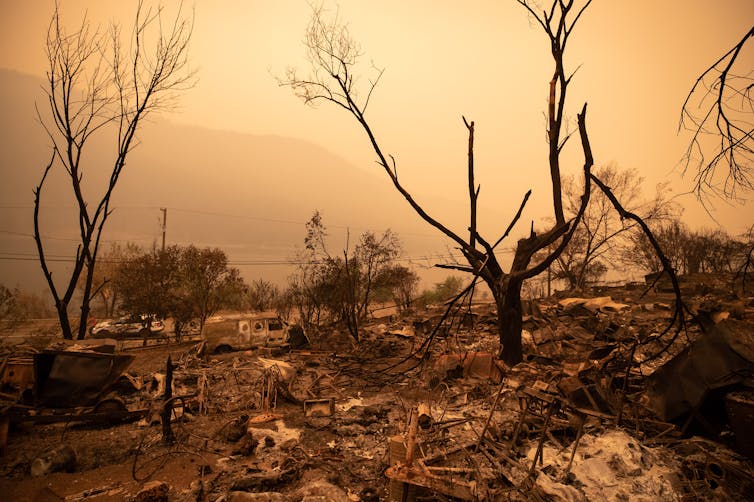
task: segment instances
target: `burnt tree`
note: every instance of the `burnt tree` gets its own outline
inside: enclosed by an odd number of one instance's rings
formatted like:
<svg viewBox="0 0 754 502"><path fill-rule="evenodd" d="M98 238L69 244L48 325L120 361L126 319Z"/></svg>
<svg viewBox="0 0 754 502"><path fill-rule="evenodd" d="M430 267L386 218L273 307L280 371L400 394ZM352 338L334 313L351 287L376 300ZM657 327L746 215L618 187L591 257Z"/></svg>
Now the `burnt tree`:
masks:
<svg viewBox="0 0 754 502"><path fill-rule="evenodd" d="M120 27L114 24L109 31L91 30L86 20L75 32L67 32L62 25L57 4L47 32L46 51L48 64L46 88L47 104L45 113L37 109L38 117L49 137L52 151L39 183L34 190L34 237L42 270L54 300L63 335L67 339L73 339L75 322L70 319L68 311L78 284L82 297L77 338L85 337L90 301L105 282L93 287L95 266L104 226L111 212L110 201L129 154L138 143L137 133L143 120L153 112L171 108L178 92L193 84L193 73L188 66L188 46L192 31L192 21L182 18L180 10L171 23L162 23L163 9L144 9L142 2L138 2L134 24L130 34L130 43L122 44ZM56 169L63 169L74 203L78 231L76 252L70 275L56 282L50 269L41 228L41 196L49 174ZM96 175L85 183L85 153L92 137L109 135L112 139L114 155L105 172L88 172ZM98 175L106 180L103 187L96 187Z"/></svg>
<svg viewBox="0 0 754 502"><path fill-rule="evenodd" d="M501 357L508 365L522 361L521 334L522 327L521 290L524 281L545 271L567 245L588 203L590 194L590 174L593 160L586 127L586 104L578 115L578 127L584 158L584 189L579 210L567 220L564 213L561 190L560 155L569 137L564 116L568 86L573 75L567 75L564 65L564 54L569 37L591 0L576 8L573 1L553 1L548 11L538 14L527 1L517 0L533 17L549 38L554 66L553 76L549 84L548 126L549 166L553 197L554 225L541 235L532 231L517 243L513 262L508 272L504 270L495 254L495 249L510 232L520 217L531 191L525 195L517 212L501 237L495 241L483 238L477 231L477 202L480 188L474 180L474 122L464 121L468 134L468 175L470 218L467 238L461 236L428 214L400 182L395 159L385 154L365 116L371 96L384 70L376 70L375 78L370 81L365 97L359 98L355 85L354 67L360 56L360 49L345 26L336 17L327 20L321 8L315 8L304 41L311 66L309 75L300 78L295 69L289 69L281 84L289 87L309 105L325 100L336 104L350 113L366 134L377 157L377 161L389 177L395 187L419 216L457 244L468 264L463 266L446 266L471 273L481 278L491 290L497 307L499 336L501 345ZM535 253L552 245L553 250L537 263L532 264Z"/></svg>

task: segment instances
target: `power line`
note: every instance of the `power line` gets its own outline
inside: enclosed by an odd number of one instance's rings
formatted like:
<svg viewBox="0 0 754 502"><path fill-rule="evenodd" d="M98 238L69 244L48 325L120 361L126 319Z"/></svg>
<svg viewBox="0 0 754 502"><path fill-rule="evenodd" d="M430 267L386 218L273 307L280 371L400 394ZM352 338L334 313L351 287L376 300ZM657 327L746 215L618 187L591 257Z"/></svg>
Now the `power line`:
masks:
<svg viewBox="0 0 754 502"><path fill-rule="evenodd" d="M42 238L48 240L55 240L76 242L80 242L80 239L67 238L57 237L47 235L43 235ZM14 235L31 238L33 239L35 235L26 233L4 230L0 230L0 233Z"/></svg>
<svg viewBox="0 0 754 502"><path fill-rule="evenodd" d="M114 206L112 210L125 209L160 209L158 210L168 209L179 212L193 214L217 217L240 219L244 219L274 223L301 225L305 225L307 222L300 221L280 219L228 213L190 209L167 206L163 207L151 206ZM33 209L33 206L0 206L0 209ZM63 208L74 208L77 206L67 205L61 206L41 206L46 209ZM346 229L350 226L342 225L334 225L328 225L329 227Z"/></svg>
<svg viewBox="0 0 754 502"><path fill-rule="evenodd" d="M150 234L142 234L141 235L150 237L148 238L113 239L104 239L100 240L100 244L119 242L152 242L154 239ZM81 238L71 238L57 237L44 234L41 236L43 240L55 240L81 243ZM5 234L14 235L31 238L33 239L35 235L26 233L0 229L0 233Z"/></svg>
<svg viewBox="0 0 754 502"><path fill-rule="evenodd" d="M244 219L279 224L289 224L305 226L307 222L245 215L188 209L186 208L168 207L176 212L224 218ZM232 266L282 266L303 265L311 262L289 259L252 259L248 260L229 260L228 264ZM463 257L449 254L435 254L416 257L405 257L395 260L401 262L414 262L453 259L457 260ZM39 261L37 254L6 252L0 251L0 261ZM140 209L153 210L158 209L163 212L162 228L163 248L165 240L165 227L167 207L147 206L118 206L113 209ZM120 242L156 242L158 237L149 234L148 238L134 239L103 239L100 244ZM48 262L69 263L75 262L75 258L63 255L47 254L46 258ZM80 238L69 238L52 236L43 234L41 239L71 242L80 242ZM33 239L34 235L22 232L0 229L0 233L19 236ZM425 237L438 237L438 234L429 234L401 232L397 235L409 235ZM33 206L4 206L0 205L0 209L33 209ZM365 229L365 227L360 228L334 224L327 227L341 229ZM102 263L114 263L115 261L100 257L98 261ZM53 206L60 208L70 208L75 206ZM42 206L49 209L53 207Z"/></svg>
<svg viewBox="0 0 754 502"><path fill-rule="evenodd" d="M258 259L254 260L229 260L227 265L234 266L254 266L277 265L296 265L317 264L324 263L321 261L314 261L290 259ZM428 261L444 259L456 259L463 258L459 255L445 254L437 254L433 255L429 255L397 258L393 261L400 262L411 262ZM0 252L0 260L5 261L39 261L37 254L27 253L22 253ZM75 262L75 257L60 255L46 255L46 261L55 262L71 263ZM123 260L112 260L104 258L98 258L97 263L123 263Z"/></svg>
<svg viewBox="0 0 754 502"><path fill-rule="evenodd" d="M151 210L158 210L169 209L173 211L185 213L217 217L225 218L242 219L272 223L298 225L304 226L308 222L302 221L290 220L238 214L200 210L167 206L168 207L148 206L119 206L112 208L115 210L132 210L136 209ZM362 230L369 229L368 227L333 224L328 224L327 227L341 229L350 229L349 228ZM436 237L439 235L435 234L408 232L400 232L401 235L409 235L425 237ZM0 205L0 209L33 209L33 206L4 206ZM41 206L45 209L64 208L75 208L78 206L68 205L61 205L59 206Z"/></svg>
<svg viewBox="0 0 754 502"><path fill-rule="evenodd" d="M308 222L281 219L267 218L255 216L233 214L228 213L194 210L182 208L169 207L169 209L180 212L210 216L252 220L273 223L289 224L305 226ZM345 229L345 230L352 229L369 230L371 228L346 225L331 224L327 224L326 227L330 228ZM438 234L419 233L411 232L396 232L400 235L408 235L424 237L438 237Z"/></svg>

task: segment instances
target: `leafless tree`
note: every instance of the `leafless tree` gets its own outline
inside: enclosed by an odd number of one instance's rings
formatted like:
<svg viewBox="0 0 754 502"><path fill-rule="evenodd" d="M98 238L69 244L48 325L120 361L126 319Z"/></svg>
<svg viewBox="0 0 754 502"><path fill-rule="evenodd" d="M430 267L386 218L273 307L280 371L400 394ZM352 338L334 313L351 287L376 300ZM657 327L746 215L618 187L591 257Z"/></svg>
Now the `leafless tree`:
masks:
<svg viewBox="0 0 754 502"><path fill-rule="evenodd" d="M738 267L734 276L734 286L740 279L742 294L746 294L747 290L747 284L750 283L752 274L752 269L754 269L754 225L752 225L742 237L743 251L741 254Z"/></svg>
<svg viewBox="0 0 754 502"><path fill-rule="evenodd" d="M746 253L751 244L750 236L746 234L737 238L720 229L707 229L691 230L676 218L661 222L656 220L652 222L654 237L665 251L666 255L674 270L681 275L702 273L721 274L733 273L740 269L746 261ZM629 246L625 247L623 261L630 262L637 268L646 272L652 272L662 269L662 264L646 234L639 234L634 236Z"/></svg>
<svg viewBox="0 0 754 502"><path fill-rule="evenodd" d="M596 280L624 256L628 265L633 258L625 249L631 246L633 240L627 237L638 230L638 226L635 222L622 220L614 210L611 202L603 193L598 191L592 195L589 205L569 245L553 264L554 278L566 280L570 289L579 289ZM646 199L641 196L643 179L635 169L619 169L612 164L594 169L594 175L609 186L627 209L640 215L644 221L655 225L676 216L680 208L667 197L667 186L663 184L658 185L654 197ZM580 206L583 188L573 177L563 179L563 191L565 198L566 213L576 214ZM653 250L647 249L650 258L657 260Z"/></svg>
<svg viewBox="0 0 754 502"><path fill-rule="evenodd" d="M754 111L754 71L751 67L751 58L741 55L751 50L750 43L754 36L754 25L736 44L711 65L698 77L683 103L678 130L687 129L693 134L684 156L685 171L694 166L695 170L695 190L699 196L708 191L718 192L727 197L735 197L739 188L748 191L754 188L751 177L752 163L754 159L754 123L751 116ZM720 163L728 168L722 187L718 185L715 175Z"/></svg>
<svg viewBox="0 0 754 502"><path fill-rule="evenodd" d="M97 294L91 286L103 228L111 212L110 201L129 154L138 143L137 133L143 120L154 112L172 108L178 93L194 84L194 74L188 65L188 49L194 23L179 11L173 21L163 22L163 10L146 8L139 1L129 43L123 44L120 25L113 24L108 31L93 30L86 20L71 34L62 25L57 4L47 32L46 49L48 64L46 90L49 108L45 114L38 108L37 113L52 143L52 153L34 193L34 236L42 269L53 297L64 337L70 340L74 335L68 309L80 278L83 276L81 319L88 318L90 299ZM71 274L67 281L55 282L48 266L40 224L40 215L42 190L51 171L58 168L64 171L70 186L77 210L79 240ZM112 135L114 154L104 190L96 196L91 196L92 186L84 184L84 154L92 137ZM85 337L86 323L80 322L77 337Z"/></svg>
<svg viewBox="0 0 754 502"><path fill-rule="evenodd" d="M4 285L0 283L0 322L4 321L13 317L16 307L16 298L19 294L18 289L12 290L8 288Z"/></svg>
<svg viewBox="0 0 754 502"><path fill-rule="evenodd" d="M541 235L531 230L529 236L518 241L510 271L504 271L495 254L495 249L510 232L520 217L531 191L525 195L518 210L498 240L484 239L477 231L477 201L480 189L474 178L474 122L464 121L468 134L468 175L470 218L467 238L462 237L428 214L400 182L395 159L385 154L365 116L371 95L384 71L374 68L375 75L366 87L366 95L358 96L354 69L362 52L345 25L335 16L329 20L321 8L315 8L304 40L311 69L306 77L300 77L295 69L290 69L280 84L288 86L309 105L325 100L343 108L353 116L369 138L379 164L387 174L396 188L419 216L457 244L469 266L451 265L447 267L471 273L483 280L491 290L497 306L501 356L509 365L522 361L521 335L522 323L521 290L523 282L543 272L567 245L588 203L590 194L590 174L593 161L586 128L586 104L577 116L578 129L584 156L584 191L579 209L571 220L566 220L563 209L560 167L560 155L569 137L565 116L567 89L573 75L567 74L564 65L564 53L572 31L591 1L587 1L577 8L572 1L553 0L550 9L540 14L527 0L517 0L533 17L546 34L551 44L554 70L549 86L548 127L549 165L553 196L554 225ZM532 259L536 252L556 242L554 250L543 259L532 265Z"/></svg>

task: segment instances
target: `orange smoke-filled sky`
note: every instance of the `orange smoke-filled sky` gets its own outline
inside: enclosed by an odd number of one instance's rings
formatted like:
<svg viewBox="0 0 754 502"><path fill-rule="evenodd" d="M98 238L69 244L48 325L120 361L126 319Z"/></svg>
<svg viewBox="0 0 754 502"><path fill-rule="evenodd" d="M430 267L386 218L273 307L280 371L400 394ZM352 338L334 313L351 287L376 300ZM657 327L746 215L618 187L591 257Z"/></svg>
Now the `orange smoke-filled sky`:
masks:
<svg viewBox="0 0 754 502"><path fill-rule="evenodd" d="M504 204L514 209L527 189L534 188L533 206L545 217L551 212L544 125L547 91L552 65L546 36L516 1L386 0L376 2L342 0L338 12L362 47L365 72L371 62L386 70L372 98L368 115L384 149L396 156L403 183L416 192L438 194L451 199L465 200L465 132L461 115L476 121L477 180L482 184L481 204ZM671 181L674 194L690 190L693 176L680 177L679 163L690 136L677 131L681 104L697 76L746 32L754 19L754 3L750 0L596 0L575 29L565 60L570 72L579 67L570 89L568 115L574 120L584 101L588 102L588 126L596 163L639 169L650 191L660 181ZM194 5L195 25L190 57L199 77L197 85L181 97L181 109L167 116L167 120L228 130L303 138L335 152L362 169L375 170L374 156L366 139L350 116L334 106L307 107L274 80L289 66L305 66L302 38L312 9L304 0L200 0ZM53 1L0 0L0 66L42 77L46 68L43 47ZM93 24L115 21L130 25L137 2L60 0L64 24L75 28L85 13ZM751 207L716 203L713 215L734 234L754 223ZM692 196L683 199L687 223L711 227L714 223ZM583 160L575 139L563 165L566 174L578 174ZM744 67L754 68L754 50L745 52ZM167 13L175 12L176 2L165 2Z"/></svg>

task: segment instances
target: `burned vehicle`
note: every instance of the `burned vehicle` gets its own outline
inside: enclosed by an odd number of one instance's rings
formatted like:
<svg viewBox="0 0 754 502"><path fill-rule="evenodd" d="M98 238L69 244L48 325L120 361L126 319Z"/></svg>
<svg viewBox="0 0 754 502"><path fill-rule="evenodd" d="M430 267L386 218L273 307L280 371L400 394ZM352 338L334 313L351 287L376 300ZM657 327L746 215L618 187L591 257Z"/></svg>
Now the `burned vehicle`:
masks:
<svg viewBox="0 0 754 502"><path fill-rule="evenodd" d="M235 350L244 350L262 347L272 347L287 348L293 346L294 348L305 344L306 340L301 327L288 325L276 313L259 313L238 316L232 319L225 319L205 324L202 337L207 341L207 351L220 353Z"/></svg>
<svg viewBox="0 0 754 502"><path fill-rule="evenodd" d="M14 423L103 422L109 422L127 419L138 419L146 413L147 409L129 410L123 400L115 394L108 393L135 359L134 355L115 353L112 342L99 345L95 342L79 341L82 346L75 350L44 349L30 357L7 358L0 368L0 405L2 409L0 416L0 452L7 444L10 423Z"/></svg>
<svg viewBox="0 0 754 502"><path fill-rule="evenodd" d="M126 316L113 320L105 320L94 325L91 329L90 334L96 338L114 338L118 339L132 337L144 337L156 335L160 333L164 330L164 323L147 314Z"/></svg>

